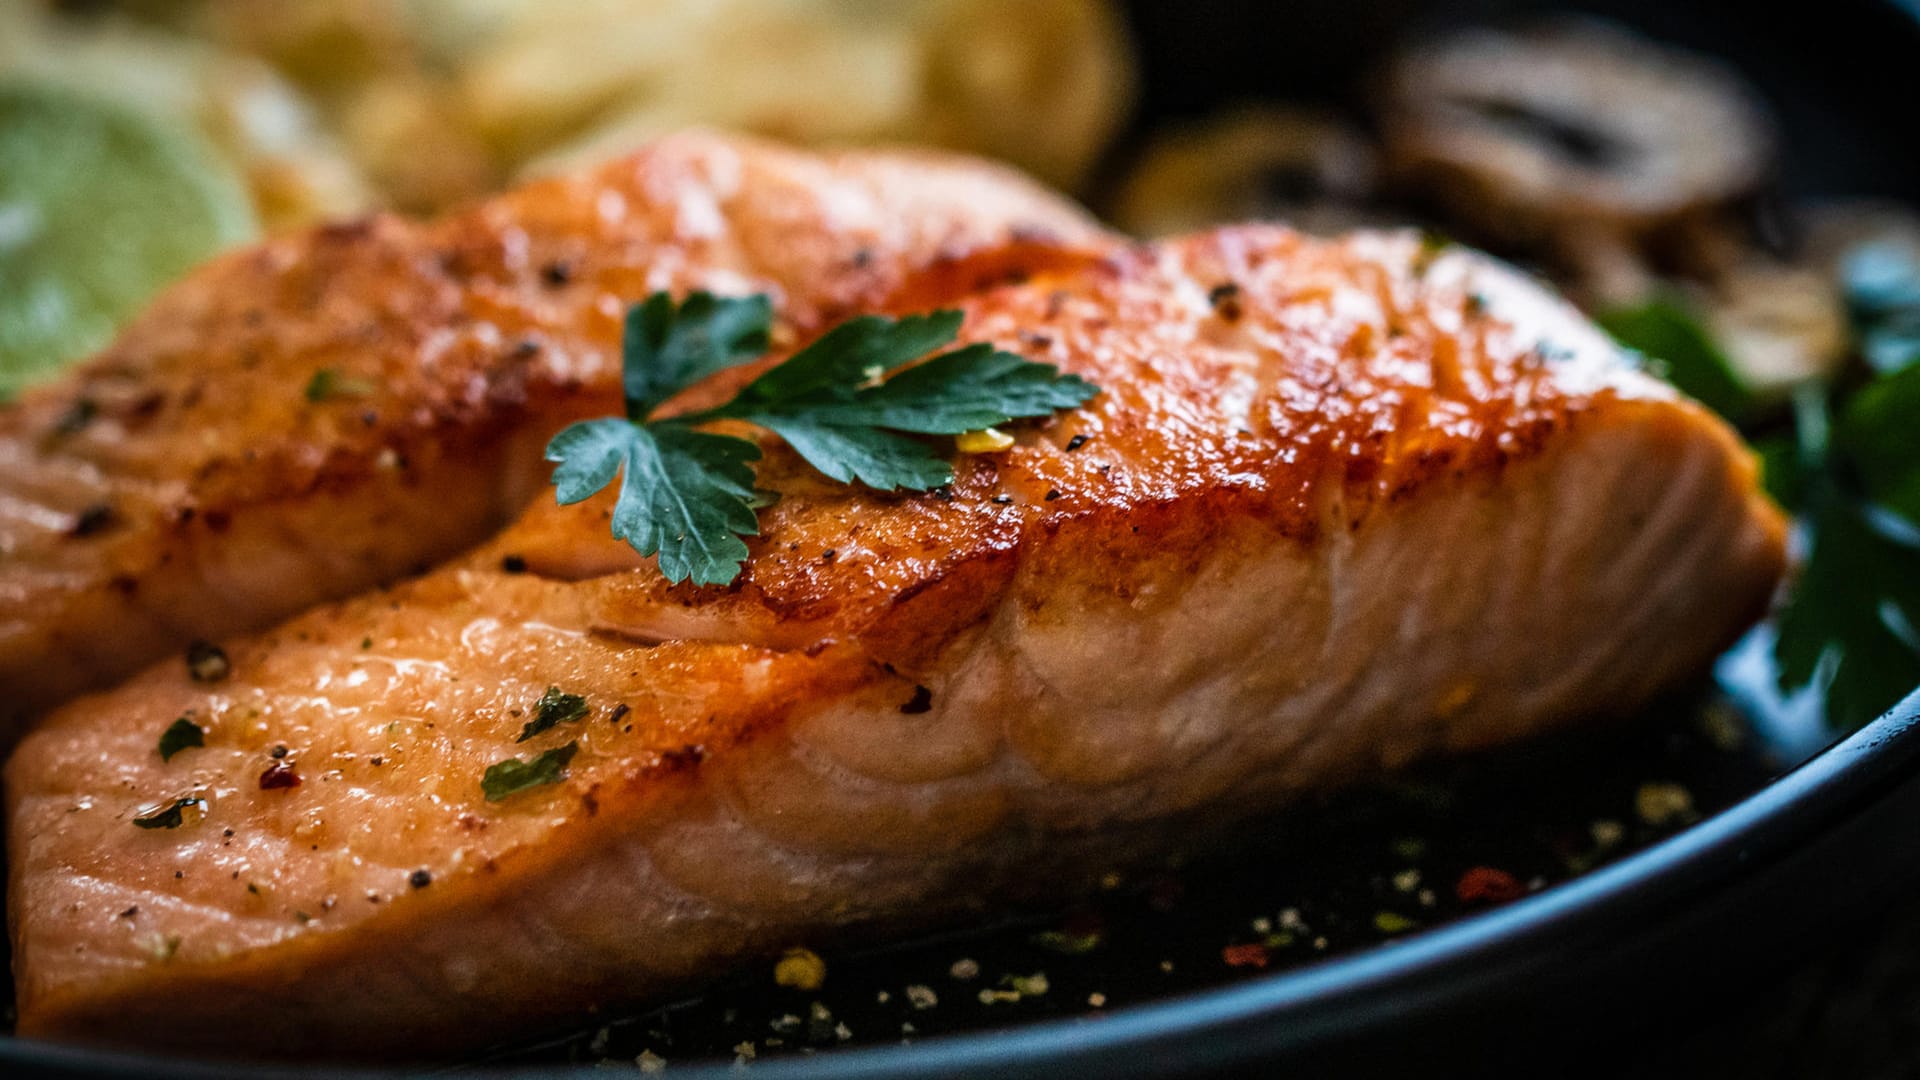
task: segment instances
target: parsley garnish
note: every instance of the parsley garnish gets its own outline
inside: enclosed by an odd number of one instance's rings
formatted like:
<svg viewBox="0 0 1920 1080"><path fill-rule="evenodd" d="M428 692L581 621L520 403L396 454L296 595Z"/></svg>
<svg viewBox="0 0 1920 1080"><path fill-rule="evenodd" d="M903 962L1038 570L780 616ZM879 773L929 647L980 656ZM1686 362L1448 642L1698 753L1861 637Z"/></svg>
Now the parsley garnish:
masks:
<svg viewBox="0 0 1920 1080"><path fill-rule="evenodd" d="M1692 310L1676 296L1661 296L1634 307L1618 308L1597 313L1594 320L1622 345L1644 356L1655 373L1675 385L1678 389L1721 414L1737 421L1752 408L1751 394L1729 360Z"/></svg>
<svg viewBox="0 0 1920 1080"><path fill-rule="evenodd" d="M1797 513L1807 541L1806 556L1774 621L1772 651L1777 683L1787 693L1811 686L1821 690L1827 721L1847 731L1871 722L1920 686L1920 427L1913 419L1920 416L1920 264L1899 246L1870 243L1845 258L1842 279L1866 379L1844 378L1831 385L1805 383L1794 390L1791 417L1783 424L1769 421L1749 388L1694 314L1678 299L1664 298L1596 317L1622 344L1649 354L1655 369L1687 393L1732 419L1789 431L1756 441L1769 491L1782 505Z"/></svg>
<svg viewBox="0 0 1920 1080"><path fill-rule="evenodd" d="M183 715L175 720L161 735L158 744L158 751L164 762L170 760L172 756L185 749L204 746L204 730L187 716Z"/></svg>
<svg viewBox="0 0 1920 1080"><path fill-rule="evenodd" d="M578 751L578 740L547 750L529 760L510 758L489 766L480 782L487 801L497 802L517 793L538 787L556 783L565 778L568 765Z"/></svg>
<svg viewBox="0 0 1920 1080"><path fill-rule="evenodd" d="M546 447L560 504L581 502L620 478L611 531L643 555L658 555L661 572L671 581L724 585L737 577L749 550L740 538L758 534L752 462L761 456L755 442L697 430L697 425L718 420L744 421L773 432L818 471L843 484L856 481L879 490L930 490L952 482L953 468L932 446L912 435L957 435L1082 404L1099 390L1079 377L976 343L895 371L954 341L962 322L961 312L945 311L896 319L869 316L851 319L750 383L726 404L665 420L650 418L669 397L709 374L756 359L767 348L772 316L768 298L724 299L696 292L677 307L666 293L657 293L627 312L623 358L626 417L575 422Z"/></svg>
<svg viewBox="0 0 1920 1080"><path fill-rule="evenodd" d="M306 400L313 403L320 403L335 397L365 397L377 392L377 386L366 380L345 376L331 368L317 370L306 386L304 392Z"/></svg>
<svg viewBox="0 0 1920 1080"><path fill-rule="evenodd" d="M561 692L559 688L550 686L534 706L534 717L526 722L515 742L522 742L561 723L580 720L588 714L589 708L585 696Z"/></svg>

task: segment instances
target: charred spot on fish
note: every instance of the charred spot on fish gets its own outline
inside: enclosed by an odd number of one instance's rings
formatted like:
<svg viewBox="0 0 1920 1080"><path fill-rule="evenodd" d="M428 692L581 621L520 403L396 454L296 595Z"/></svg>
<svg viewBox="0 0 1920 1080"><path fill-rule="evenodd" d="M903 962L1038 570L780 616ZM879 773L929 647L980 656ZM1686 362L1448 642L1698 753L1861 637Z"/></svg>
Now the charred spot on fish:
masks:
<svg viewBox="0 0 1920 1080"><path fill-rule="evenodd" d="M50 429L51 434L58 436L71 436L85 429L98 415L98 405L90 398L83 397L76 400L63 412Z"/></svg>
<svg viewBox="0 0 1920 1080"><path fill-rule="evenodd" d="M214 683L226 679L232 670L228 655L217 646L203 640L197 640L189 644L185 657L186 666L191 680L201 683Z"/></svg>
<svg viewBox="0 0 1920 1080"><path fill-rule="evenodd" d="M1226 282L1215 286L1208 292L1208 301L1214 312L1225 321L1232 322L1238 321L1244 314L1241 288L1237 283Z"/></svg>
<svg viewBox="0 0 1920 1080"><path fill-rule="evenodd" d="M258 785L261 790L284 790L299 786L303 782L291 762L277 761L260 775Z"/></svg>
<svg viewBox="0 0 1920 1080"><path fill-rule="evenodd" d="M707 748L702 744L690 744L660 752L659 759L662 767L677 771L696 767L706 760Z"/></svg>
<svg viewBox="0 0 1920 1080"><path fill-rule="evenodd" d="M86 507L77 515L67 534L76 538L92 537L106 531L118 522L117 514L111 506L104 502Z"/></svg>
<svg viewBox="0 0 1920 1080"><path fill-rule="evenodd" d="M917 684L912 695L908 701L899 706L899 710L902 714L911 715L925 714L932 709L932 692L927 686Z"/></svg>

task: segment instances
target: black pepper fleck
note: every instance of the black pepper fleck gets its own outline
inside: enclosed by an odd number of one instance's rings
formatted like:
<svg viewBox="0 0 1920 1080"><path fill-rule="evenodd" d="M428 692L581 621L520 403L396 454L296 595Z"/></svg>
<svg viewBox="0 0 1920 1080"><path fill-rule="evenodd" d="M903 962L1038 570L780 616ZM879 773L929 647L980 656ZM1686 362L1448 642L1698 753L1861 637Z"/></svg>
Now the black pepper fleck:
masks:
<svg viewBox="0 0 1920 1080"><path fill-rule="evenodd" d="M421 889L430 885L433 879L430 871L424 868L414 870L409 876L409 884L416 889Z"/></svg>
<svg viewBox="0 0 1920 1080"><path fill-rule="evenodd" d="M526 572L527 568L526 560L521 555L508 555L502 558L501 567L504 572L510 574L520 574Z"/></svg>
<svg viewBox="0 0 1920 1080"><path fill-rule="evenodd" d="M51 431L57 435L64 436L76 434L83 429L94 419L98 412L98 408L95 402L88 398L79 398L59 417Z"/></svg>
<svg viewBox="0 0 1920 1080"><path fill-rule="evenodd" d="M1013 501L1011 496L1006 494L1000 494L992 497L990 501L995 504L1000 505L1005 505L1009 504Z"/></svg>
<svg viewBox="0 0 1920 1080"><path fill-rule="evenodd" d="M69 535L76 537L85 537L92 536L104 531L115 523L116 516L112 507L103 503L87 507L79 513L69 531Z"/></svg>
<svg viewBox="0 0 1920 1080"><path fill-rule="evenodd" d="M1057 489L1050 489L1044 497L1047 502L1055 501L1062 497L1062 493Z"/></svg>
<svg viewBox="0 0 1920 1080"><path fill-rule="evenodd" d="M270 750L270 756L276 760L284 759L289 752L288 748L284 745L277 745Z"/></svg>
<svg viewBox="0 0 1920 1080"><path fill-rule="evenodd" d="M560 287L569 284L573 277L573 269L570 263L563 260L556 260L545 265L541 271L541 276L544 283L551 287Z"/></svg>
<svg viewBox="0 0 1920 1080"><path fill-rule="evenodd" d="M1209 303L1220 317L1230 322L1238 320L1244 314L1240 300L1241 290L1237 284L1228 282L1216 286L1208 292Z"/></svg>
<svg viewBox="0 0 1920 1080"><path fill-rule="evenodd" d="M1065 452L1073 452L1079 450L1090 441L1090 437L1084 434L1076 434L1070 438L1065 447Z"/></svg>
<svg viewBox="0 0 1920 1080"><path fill-rule="evenodd" d="M188 645L185 659L189 675L195 682L212 683L222 681L230 674L231 666L228 656L218 647L205 641L195 641Z"/></svg>
<svg viewBox="0 0 1920 1080"><path fill-rule="evenodd" d="M923 685L916 685L913 695L908 701L900 706L899 711L904 714L911 715L923 714L931 710L932 704L932 692Z"/></svg>
<svg viewBox="0 0 1920 1080"><path fill-rule="evenodd" d="M617 724L630 713L630 706L623 702L616 705L611 712L609 722L613 724Z"/></svg>

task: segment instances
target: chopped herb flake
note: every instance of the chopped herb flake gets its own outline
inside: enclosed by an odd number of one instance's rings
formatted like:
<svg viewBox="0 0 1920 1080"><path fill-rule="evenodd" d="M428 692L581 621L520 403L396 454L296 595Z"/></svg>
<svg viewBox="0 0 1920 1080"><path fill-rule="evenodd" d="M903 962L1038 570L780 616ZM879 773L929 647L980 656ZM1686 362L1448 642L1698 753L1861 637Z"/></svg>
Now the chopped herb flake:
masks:
<svg viewBox="0 0 1920 1080"><path fill-rule="evenodd" d="M198 797L183 797L164 807L133 818L133 825L143 829L174 829L186 824L196 823L205 815L206 801Z"/></svg>
<svg viewBox="0 0 1920 1080"><path fill-rule="evenodd" d="M585 696L561 692L558 687L550 686L535 704L533 718L526 722L515 742L523 742L561 723L581 720L588 715L589 709Z"/></svg>
<svg viewBox="0 0 1920 1080"><path fill-rule="evenodd" d="M204 746L204 729L184 715L175 720L161 735L158 744L158 751L164 762L170 760L172 756L186 749Z"/></svg>
<svg viewBox="0 0 1920 1080"><path fill-rule="evenodd" d="M529 760L510 758L489 766L482 779L482 789L488 802L498 802L520 792L559 782L567 776L567 767L578 751L578 740L546 751Z"/></svg>
<svg viewBox="0 0 1920 1080"><path fill-rule="evenodd" d="M371 395L377 391L377 386L370 381L346 376L331 368L324 368L314 373L304 391L306 400L313 403L319 403L338 397L363 397Z"/></svg>

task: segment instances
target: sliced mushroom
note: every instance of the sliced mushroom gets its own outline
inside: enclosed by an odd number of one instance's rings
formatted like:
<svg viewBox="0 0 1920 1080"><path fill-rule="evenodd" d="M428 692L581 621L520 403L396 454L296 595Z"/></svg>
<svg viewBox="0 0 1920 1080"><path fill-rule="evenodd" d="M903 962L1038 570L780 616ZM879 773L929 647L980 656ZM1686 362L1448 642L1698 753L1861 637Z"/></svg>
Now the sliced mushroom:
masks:
<svg viewBox="0 0 1920 1080"><path fill-rule="evenodd" d="M1720 277L1706 302L1708 329L1742 380L1759 398L1781 397L1797 383L1832 375L1846 360L1851 342L1845 305L1834 276L1825 267L1787 263L1756 257Z"/></svg>
<svg viewBox="0 0 1920 1080"><path fill-rule="evenodd" d="M1320 112L1274 107L1244 107L1196 124L1187 123L1156 137L1127 178L1113 204L1112 219L1124 230L1146 238L1188 231L1224 221L1280 218L1308 232L1336 232L1370 222L1363 208L1375 188L1376 156L1365 139L1336 118Z"/></svg>
<svg viewBox="0 0 1920 1080"><path fill-rule="evenodd" d="M1517 33L1481 30L1460 33L1402 55L1387 73L1381 101L1381 123L1388 163L1397 181L1493 240L1534 247L1577 267L1588 262L1617 263L1621 252L1638 257L1658 235L1737 215L1735 205L1759 189L1771 169L1774 139L1769 119L1746 85L1728 69L1701 56L1649 42L1599 22L1562 20Z"/></svg>

